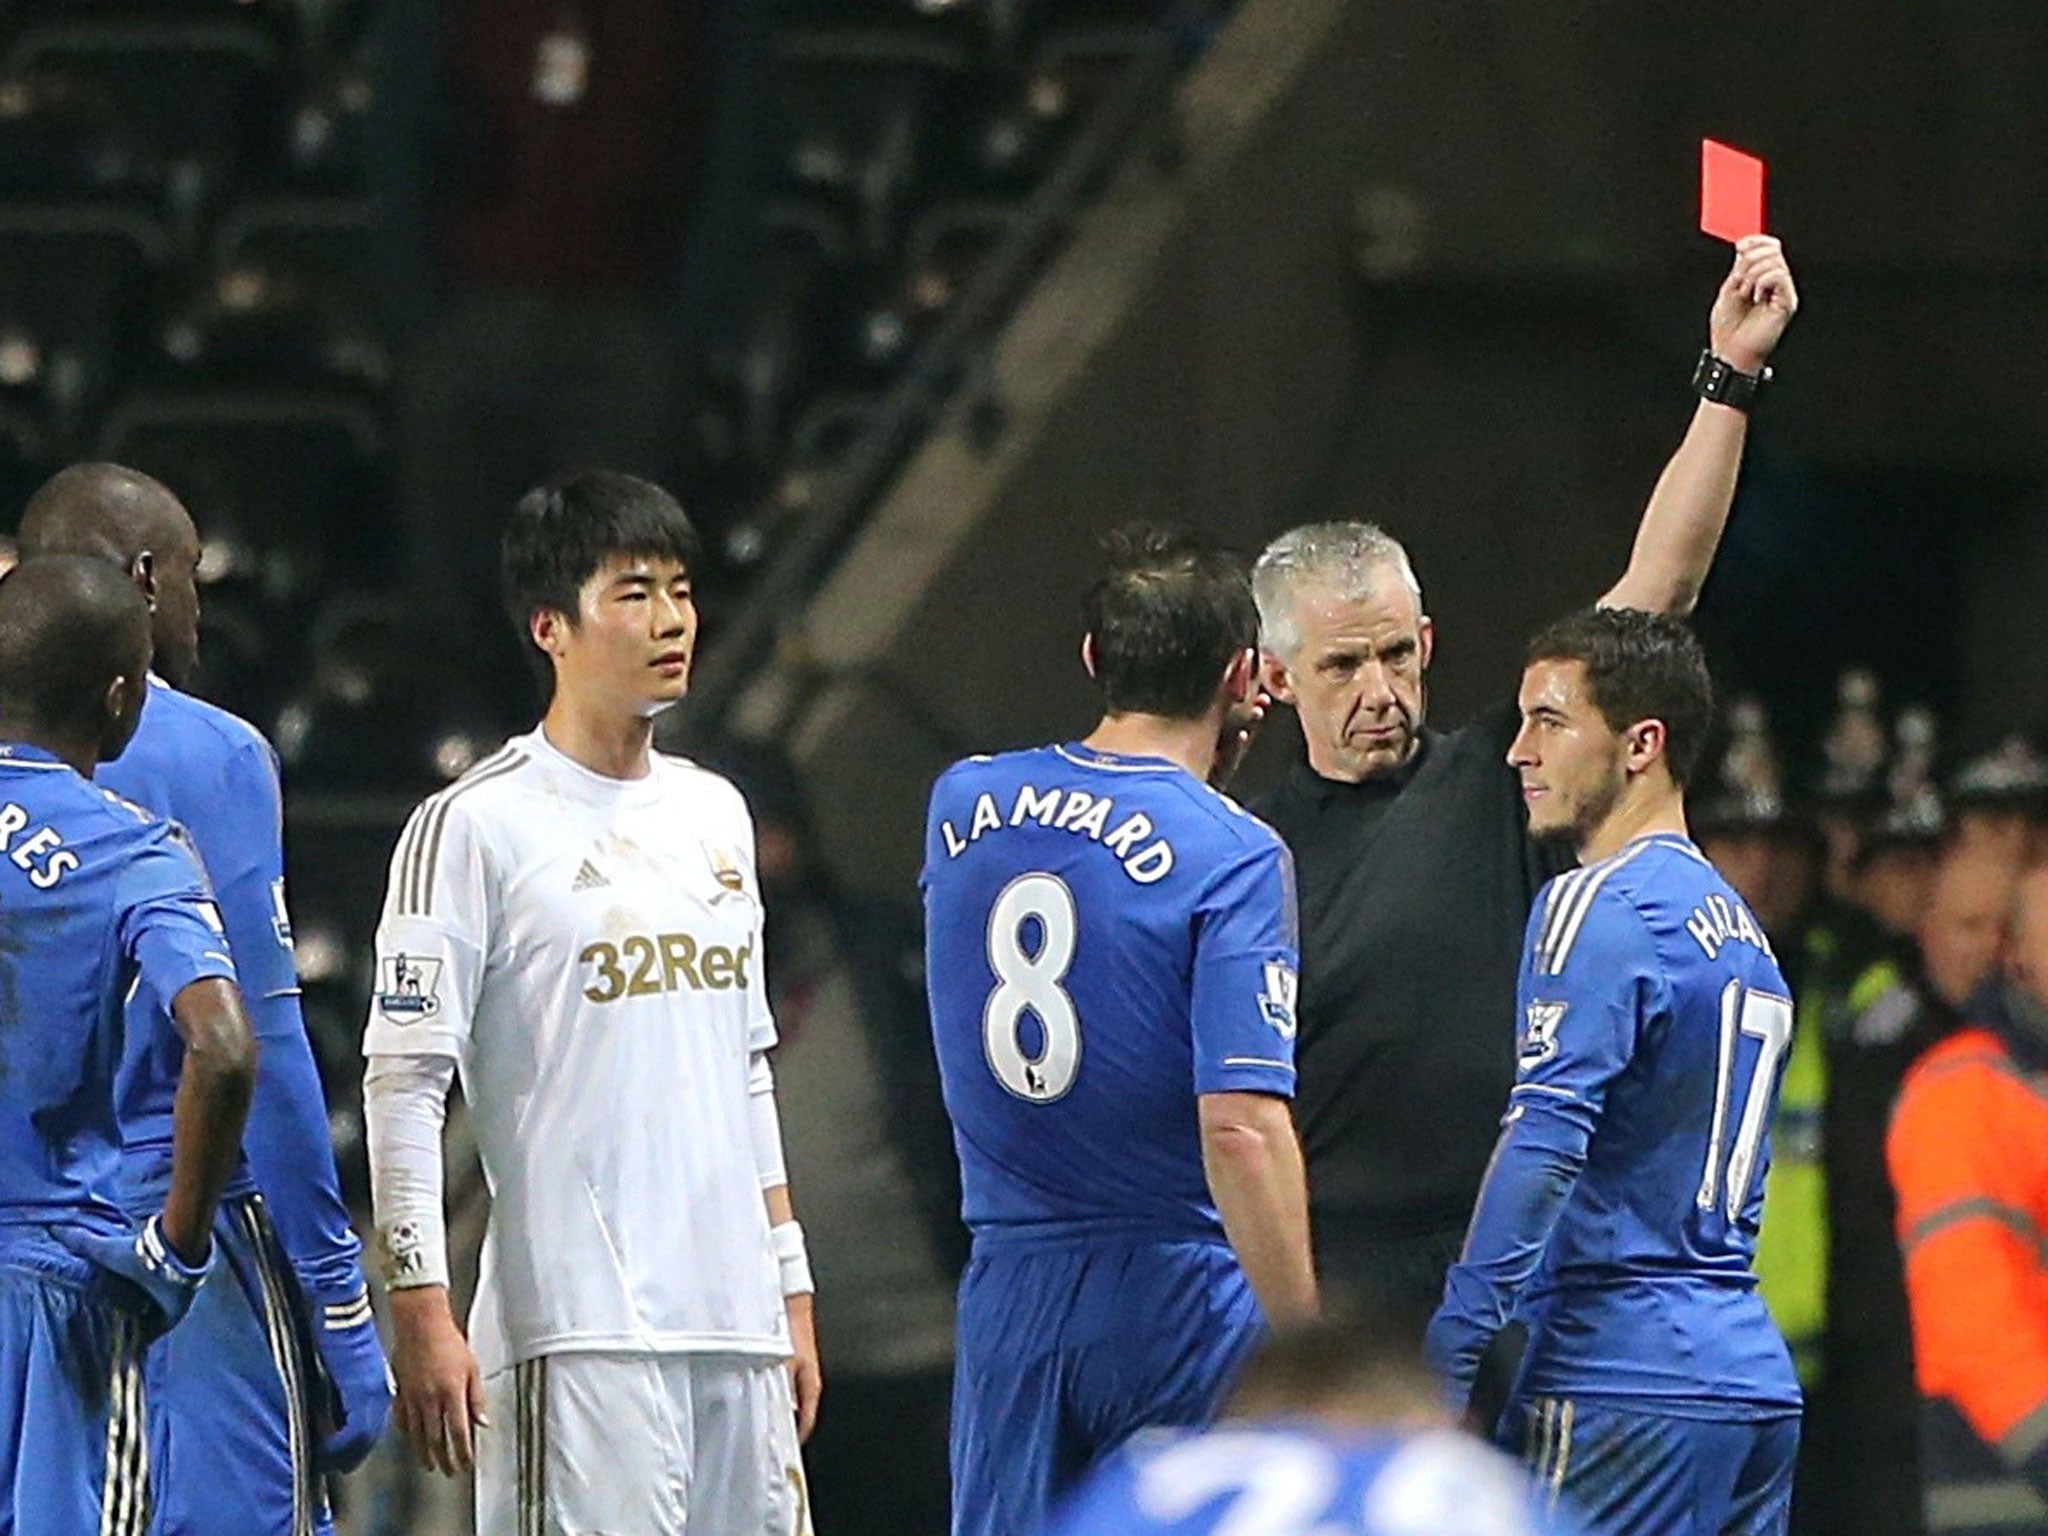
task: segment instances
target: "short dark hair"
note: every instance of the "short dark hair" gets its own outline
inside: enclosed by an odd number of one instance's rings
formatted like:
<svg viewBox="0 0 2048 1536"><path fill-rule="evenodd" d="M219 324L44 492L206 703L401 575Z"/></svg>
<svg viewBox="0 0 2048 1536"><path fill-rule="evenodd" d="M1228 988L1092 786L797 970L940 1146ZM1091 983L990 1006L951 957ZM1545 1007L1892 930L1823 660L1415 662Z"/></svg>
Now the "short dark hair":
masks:
<svg viewBox="0 0 2048 1536"><path fill-rule="evenodd" d="M150 616L146 599L119 566L100 557L68 554L30 558L0 579L0 711L16 724L56 731L96 727L104 691L118 676L139 677L151 658Z"/></svg>
<svg viewBox="0 0 2048 1536"><path fill-rule="evenodd" d="M1634 609L1597 607L1570 614L1539 631L1529 644L1526 661L1576 660L1584 664L1591 698L1609 727L1618 732L1646 718L1659 720L1665 726L1665 759L1674 784L1682 789L1689 783L1712 724L1714 704L1711 678L1701 646L1689 626L1682 620Z"/></svg>
<svg viewBox="0 0 2048 1536"><path fill-rule="evenodd" d="M1273 1330L1238 1373L1225 1409L1227 1417L1257 1419L1300 1417L1371 1405L1389 1422L1441 1401L1439 1389L1425 1367L1416 1346L1420 1321L1385 1313L1357 1310L1352 1303L1338 1298L1316 1319Z"/></svg>
<svg viewBox="0 0 2048 1536"><path fill-rule="evenodd" d="M1258 645L1258 616L1248 575L1241 562L1181 528L1134 523L1113 531L1102 540L1107 569L1088 588L1082 604L1084 632L1092 638L1096 681L1109 714L1138 713L1181 719L1198 717L1212 704L1222 675L1234 655Z"/></svg>
<svg viewBox="0 0 2048 1536"><path fill-rule="evenodd" d="M534 612L554 609L576 623L581 588L606 560L636 557L671 558L694 575L701 559L701 543L692 522L674 496L654 483L614 471L593 471L548 482L528 492L518 503L502 538L502 588L506 611L520 637L530 649L530 623ZM552 688L552 670L536 650L533 655L545 689Z"/></svg>

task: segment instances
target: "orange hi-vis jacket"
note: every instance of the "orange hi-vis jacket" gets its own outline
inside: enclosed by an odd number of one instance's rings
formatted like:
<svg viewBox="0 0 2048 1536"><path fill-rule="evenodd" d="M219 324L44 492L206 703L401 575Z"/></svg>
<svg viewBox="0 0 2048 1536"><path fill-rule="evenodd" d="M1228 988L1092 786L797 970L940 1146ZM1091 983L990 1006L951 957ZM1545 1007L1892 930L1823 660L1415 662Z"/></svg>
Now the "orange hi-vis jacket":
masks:
<svg viewBox="0 0 2048 1536"><path fill-rule="evenodd" d="M1898 1228L1912 1318L1916 1374L1922 1398L1925 1508L1930 1535L2048 1533L2048 1046L2003 1023L1958 1031L1924 1054L1907 1075L1891 1123L1886 1154L1898 1200Z"/></svg>

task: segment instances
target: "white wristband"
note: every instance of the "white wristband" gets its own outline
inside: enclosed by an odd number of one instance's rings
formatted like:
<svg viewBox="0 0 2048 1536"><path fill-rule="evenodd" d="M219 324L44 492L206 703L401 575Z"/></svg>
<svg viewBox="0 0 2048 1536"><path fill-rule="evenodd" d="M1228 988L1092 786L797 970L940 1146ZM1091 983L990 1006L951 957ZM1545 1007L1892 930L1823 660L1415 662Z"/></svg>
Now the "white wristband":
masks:
<svg viewBox="0 0 2048 1536"><path fill-rule="evenodd" d="M377 1267L388 1291L436 1285L449 1286L445 1235L436 1224L424 1219L413 1218L382 1223L377 1230Z"/></svg>
<svg viewBox="0 0 2048 1536"><path fill-rule="evenodd" d="M792 1220L772 1227L770 1233L771 1243L780 1271L781 1292L785 1297L814 1293L815 1285L809 1262L802 1228L799 1222Z"/></svg>

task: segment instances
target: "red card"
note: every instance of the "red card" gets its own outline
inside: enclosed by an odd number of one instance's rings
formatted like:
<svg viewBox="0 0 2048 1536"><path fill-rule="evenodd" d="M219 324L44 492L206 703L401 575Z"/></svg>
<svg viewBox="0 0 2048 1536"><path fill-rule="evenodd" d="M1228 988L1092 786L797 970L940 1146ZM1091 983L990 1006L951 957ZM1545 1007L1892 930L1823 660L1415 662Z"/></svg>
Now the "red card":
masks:
<svg viewBox="0 0 2048 1536"><path fill-rule="evenodd" d="M1700 227L1705 233L1731 243L1765 231L1765 163L1761 159L1711 139L1703 139L1701 149L1701 204Z"/></svg>

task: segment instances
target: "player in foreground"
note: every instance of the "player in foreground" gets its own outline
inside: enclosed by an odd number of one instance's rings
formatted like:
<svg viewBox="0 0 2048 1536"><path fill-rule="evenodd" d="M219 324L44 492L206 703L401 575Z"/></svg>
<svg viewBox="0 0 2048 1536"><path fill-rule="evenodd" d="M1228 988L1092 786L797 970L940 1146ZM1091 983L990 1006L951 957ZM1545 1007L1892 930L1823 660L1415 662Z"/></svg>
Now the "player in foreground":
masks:
<svg viewBox="0 0 2048 1536"><path fill-rule="evenodd" d="M389 1379L335 1165L324 1094L300 1010L284 884L280 787L274 752L253 726L180 690L197 666L199 537L175 494L149 476L111 464L79 464L58 473L28 501L20 536L28 558L59 552L104 557L126 572L150 602L155 657L148 706L126 752L97 771L98 783L182 827L196 848L221 914L261 1054L242 1152L213 1224L224 1278L202 1290L186 1325L150 1349L145 1365L156 1510L166 1536L307 1535L332 1528L321 1474L350 1470L369 1454L389 1417ZM163 1003L145 988L131 999L119 1093L123 1140L123 1205L139 1220L161 1205L172 1164L175 1098L184 1044L163 1019Z"/></svg>
<svg viewBox="0 0 2048 1536"><path fill-rule="evenodd" d="M0 582L0 835L8 855L0 869L0 1233L0 1529L35 1536L136 1536L153 1529L141 1362L145 1344L183 1317L212 1264L211 1220L235 1161L254 1073L254 1048L220 926L199 870L166 823L87 782L96 764L118 756L134 732L146 696L150 620L145 602L119 570L98 558L55 557L24 563ZM124 1001L135 988L166 1001L186 1048L176 1092L175 1139L160 1209L138 1227L123 1214L114 1074L121 1063Z"/></svg>
<svg viewBox="0 0 2048 1536"><path fill-rule="evenodd" d="M1408 1331L1334 1318L1283 1331L1264 1344L1241 1374L1223 1423L1206 1433L1145 1435L1102 1467L1045 1536L1278 1536L1290 1532L1343 1536L1568 1536L1580 1529L1507 1458L1451 1428L1436 1386L1415 1362Z"/></svg>
<svg viewBox="0 0 2048 1536"><path fill-rule="evenodd" d="M1752 1264L1769 1153L1767 1132L1793 1019L1791 997L1759 923L1688 838L1681 795L1711 721L1711 685L1698 644L1679 622L1630 610L1595 609L1558 622L1533 640L1519 696L1523 725L1511 748L1535 835L1565 840L1584 864L1545 887L1528 924L1519 983L1522 1029L1517 1080L1467 1242L1427 1336L1428 1356L1462 1401L1491 1338L1515 1315L1530 1329L1512 1428L1539 1481L1560 1490L1597 1532L1778 1533L1787 1525L1801 1399L1787 1349L1756 1291Z"/></svg>
<svg viewBox="0 0 2048 1536"><path fill-rule="evenodd" d="M1087 593L1082 656L1106 711L1086 740L958 763L938 780L931 798L923 877L931 1012L946 1101L954 1124L973 1252L960 1292L952 1448L955 1533L1003 1536L1036 1528L1054 1497L1104 1454L1145 1426L1205 1424L1265 1319L1297 1322L1316 1308L1301 1160L1290 1115L1296 939L1288 856L1276 836L1207 783L1255 692L1257 622L1247 577L1235 563L1176 534L1138 529L1111 537L1110 568Z"/></svg>
<svg viewBox="0 0 2048 1536"><path fill-rule="evenodd" d="M725 779L649 749L654 717L685 695L697 622L690 584L699 544L684 511L657 485L599 472L535 490L519 503L503 541L507 606L547 673L545 718L414 812L396 848L376 947L377 983L366 1038L366 1101L377 1231L391 1294L400 1427L421 1459L449 1475L475 1467L479 1531L491 1533L619 1532L793 1536L810 1528L797 1442L813 1421L821 1388L806 1254L787 1191L768 1051L776 1037L766 998L752 827L744 801ZM449 1308L440 1130L458 1066L493 1198L482 1273L466 1341Z"/></svg>

